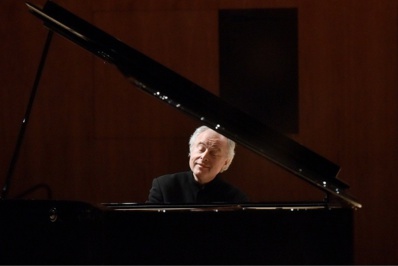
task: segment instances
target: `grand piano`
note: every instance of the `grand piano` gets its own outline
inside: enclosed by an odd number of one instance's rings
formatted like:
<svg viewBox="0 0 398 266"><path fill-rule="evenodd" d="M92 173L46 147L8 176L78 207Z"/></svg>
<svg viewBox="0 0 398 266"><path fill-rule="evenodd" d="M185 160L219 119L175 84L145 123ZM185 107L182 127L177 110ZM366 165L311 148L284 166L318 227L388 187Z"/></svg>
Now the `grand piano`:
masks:
<svg viewBox="0 0 398 266"><path fill-rule="evenodd" d="M95 204L79 201L51 200L23 200L6 198L12 176L5 181L0 202L0 261L4 264L304 264L353 264L353 211L363 206L348 192L349 186L337 178L341 167L337 165L230 105L218 97L84 20L52 1L48 1L42 8L30 3L26 3L29 11L43 22L49 32L58 34L113 65L138 89L144 91L226 136L289 171L294 175L324 192L325 198L317 202L246 203L236 204L223 203L211 204L166 204L158 205L142 203L107 203Z"/></svg>

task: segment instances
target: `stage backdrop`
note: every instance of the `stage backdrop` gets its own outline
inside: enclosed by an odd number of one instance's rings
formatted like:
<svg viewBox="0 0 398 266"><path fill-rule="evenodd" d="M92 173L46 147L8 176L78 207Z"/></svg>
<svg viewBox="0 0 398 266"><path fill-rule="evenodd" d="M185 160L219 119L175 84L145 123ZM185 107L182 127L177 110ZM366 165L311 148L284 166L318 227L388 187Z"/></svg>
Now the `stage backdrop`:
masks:
<svg viewBox="0 0 398 266"><path fill-rule="evenodd" d="M219 15L222 10L281 9L296 9L297 21L297 71L291 75L297 75L296 100L296 125L285 134L342 167L339 178L351 186L350 190L363 204L363 208L355 211L355 264L397 264L398 224L396 163L398 159L398 124L397 55L398 11L397 2L392 0L307 1L271 0L191 0L137 1L129 0L112 1L100 0L92 1L58 0L59 4L213 93L220 96L220 46ZM82 200L94 203L109 202L142 202L146 200L152 179L159 175L188 169L188 137L200 123L166 104L132 86L116 68L60 36L54 35L11 183L9 198ZM43 47L48 33L39 20L29 13L24 0L1 0L0 5L0 85L0 182L5 180L41 57ZM280 201L323 200L323 193L276 165L238 145L236 157L225 178L249 194L253 201ZM252 109L261 111L268 107L261 104ZM249 88L245 92L248 96L255 95ZM45 1L37 0L33 4L43 5Z"/></svg>

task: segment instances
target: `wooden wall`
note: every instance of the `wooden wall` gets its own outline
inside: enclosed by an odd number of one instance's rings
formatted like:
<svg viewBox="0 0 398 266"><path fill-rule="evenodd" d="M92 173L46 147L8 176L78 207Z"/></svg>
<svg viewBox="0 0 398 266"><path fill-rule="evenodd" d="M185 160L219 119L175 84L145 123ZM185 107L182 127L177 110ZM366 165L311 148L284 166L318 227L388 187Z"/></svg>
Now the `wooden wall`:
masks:
<svg viewBox="0 0 398 266"><path fill-rule="evenodd" d="M350 192L363 204L363 208L355 211L355 264L398 264L398 232L396 228L398 217L396 189L398 184L395 166L398 159L398 112L397 65L398 5L396 0L309 0L297 1L247 0L243 1L223 0L147 0L92 1L58 0L59 4L217 95L219 90L218 33L217 14L219 9L297 7L299 16L299 133L289 137L342 166L339 178L351 185ZM145 202L153 178L161 174L188 169L188 137L200 123L133 87L115 68L62 37L54 35L10 188L9 198L17 197L37 185L45 184L23 198L42 199L48 198L46 187L50 187L53 199L81 200L94 203L107 202ZM39 20L30 14L22 0L1 0L0 5L0 148L0 182L5 180L19 130L27 105L47 33ZM235 160L225 178L243 189L255 201L321 200L324 196L316 189L277 166L239 146ZM45 1L37 0L32 2L42 6Z"/></svg>

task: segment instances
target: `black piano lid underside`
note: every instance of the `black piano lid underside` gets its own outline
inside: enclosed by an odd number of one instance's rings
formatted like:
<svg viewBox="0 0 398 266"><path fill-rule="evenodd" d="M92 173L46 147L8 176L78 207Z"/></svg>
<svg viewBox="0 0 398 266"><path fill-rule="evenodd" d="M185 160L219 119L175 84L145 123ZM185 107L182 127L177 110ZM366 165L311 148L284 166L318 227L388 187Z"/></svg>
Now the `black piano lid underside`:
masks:
<svg viewBox="0 0 398 266"><path fill-rule="evenodd" d="M309 149L258 121L252 117L227 103L220 98L138 51L49 0L42 10L31 3L26 3L30 11L44 22L46 27L70 40L108 62L115 65L124 75L138 87L166 103L199 120L206 125L264 157L279 165L313 185L330 194L334 195L356 208L362 205L344 191L350 187L336 178L341 168L327 159L317 154Z"/></svg>

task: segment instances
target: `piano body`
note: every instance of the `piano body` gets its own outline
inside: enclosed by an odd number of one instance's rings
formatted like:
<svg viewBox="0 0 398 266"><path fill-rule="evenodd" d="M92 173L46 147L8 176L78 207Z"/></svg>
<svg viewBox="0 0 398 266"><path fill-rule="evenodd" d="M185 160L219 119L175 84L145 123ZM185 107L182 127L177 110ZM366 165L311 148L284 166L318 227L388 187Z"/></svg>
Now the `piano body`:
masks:
<svg viewBox="0 0 398 266"><path fill-rule="evenodd" d="M30 12L42 20L49 30L63 36L104 60L116 66L135 86L196 119L247 148L286 169L304 181L325 192L326 198L318 202L217 204L195 205L161 205L130 203L111 203L94 205L85 202L58 200L26 200L0 199L0 256L2 264L353 264L353 211L362 205L347 192L349 186L336 178L340 169L337 165L234 108L214 95L80 18L53 2L48 1L43 8L27 3Z"/></svg>

